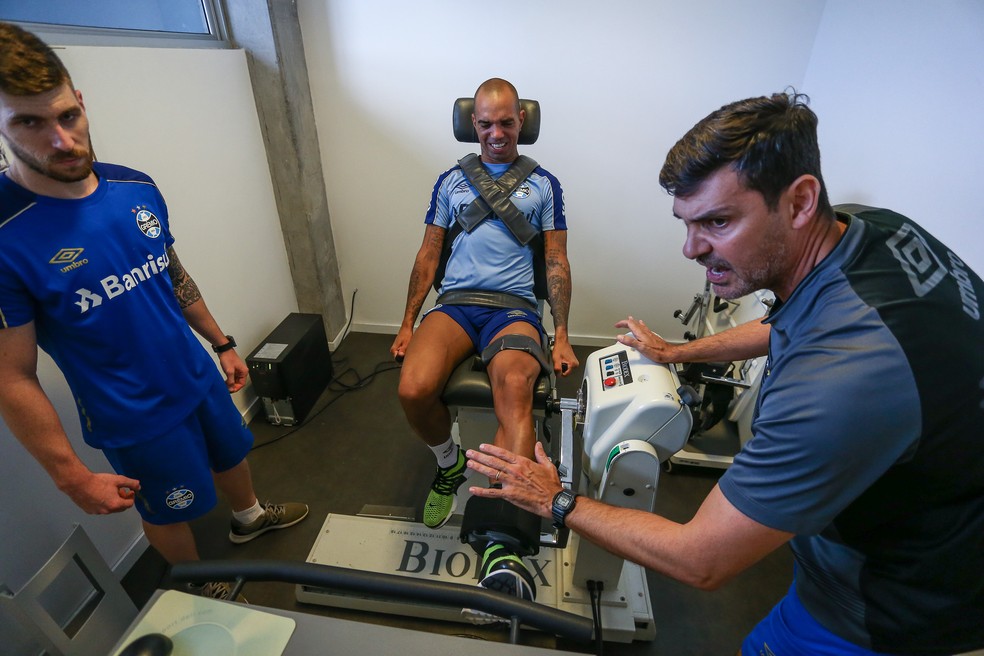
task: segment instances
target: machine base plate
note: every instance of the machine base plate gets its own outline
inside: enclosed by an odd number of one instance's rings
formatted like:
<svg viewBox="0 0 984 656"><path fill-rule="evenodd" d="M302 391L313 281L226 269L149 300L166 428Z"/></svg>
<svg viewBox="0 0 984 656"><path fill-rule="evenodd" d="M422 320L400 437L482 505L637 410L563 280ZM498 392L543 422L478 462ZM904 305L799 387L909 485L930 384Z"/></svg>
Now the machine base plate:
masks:
<svg viewBox="0 0 984 656"><path fill-rule="evenodd" d="M451 522L440 529L429 529L420 523L379 517L371 517L329 514L308 557L307 562L445 582L477 585L480 560L473 550L459 540L459 527ZM631 563L625 563L617 590L605 590L602 595L602 623L604 640L618 642L655 639L655 628L645 569ZM538 555L523 559L536 579L538 603L589 618L592 614L587 590L573 586L571 554L576 553L577 536L572 535L568 547L561 551L543 548ZM304 603L449 621L467 622L459 610L421 602L362 597L341 591L298 585L296 589L297 601Z"/></svg>

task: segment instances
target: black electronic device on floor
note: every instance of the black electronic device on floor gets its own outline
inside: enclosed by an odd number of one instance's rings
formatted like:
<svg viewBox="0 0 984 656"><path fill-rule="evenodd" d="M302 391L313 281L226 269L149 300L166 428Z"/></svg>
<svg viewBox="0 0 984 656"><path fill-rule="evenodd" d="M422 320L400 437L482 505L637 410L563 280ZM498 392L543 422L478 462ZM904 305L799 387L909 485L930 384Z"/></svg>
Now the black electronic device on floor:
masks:
<svg viewBox="0 0 984 656"><path fill-rule="evenodd" d="M246 359L253 385L262 403L267 420L270 424L290 426L301 423L310 411L332 378L333 372L330 352L321 314L290 313L260 344Z"/></svg>

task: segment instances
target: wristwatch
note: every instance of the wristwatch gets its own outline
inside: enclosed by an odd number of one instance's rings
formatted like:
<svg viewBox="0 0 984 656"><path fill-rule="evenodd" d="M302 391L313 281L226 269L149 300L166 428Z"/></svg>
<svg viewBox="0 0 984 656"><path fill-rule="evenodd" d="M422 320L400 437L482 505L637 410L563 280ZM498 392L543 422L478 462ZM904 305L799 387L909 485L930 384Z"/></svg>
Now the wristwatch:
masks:
<svg viewBox="0 0 984 656"><path fill-rule="evenodd" d="M225 352L234 348L237 346L235 339L230 335L226 335L227 342L223 344L219 345L213 345L212 348L213 351L218 354Z"/></svg>
<svg viewBox="0 0 984 656"><path fill-rule="evenodd" d="M574 508L576 504L576 495L572 492L568 490L562 490L553 497L551 510L554 528L564 528L566 517Z"/></svg>

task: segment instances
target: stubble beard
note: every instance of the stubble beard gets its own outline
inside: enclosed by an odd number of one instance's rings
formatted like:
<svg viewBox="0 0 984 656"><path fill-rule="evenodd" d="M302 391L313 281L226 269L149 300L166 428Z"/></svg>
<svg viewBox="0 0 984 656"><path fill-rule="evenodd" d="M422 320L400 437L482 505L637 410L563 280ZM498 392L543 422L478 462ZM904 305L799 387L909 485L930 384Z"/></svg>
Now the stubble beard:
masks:
<svg viewBox="0 0 984 656"><path fill-rule="evenodd" d="M717 264L724 264L734 277L733 282L724 289L712 284L715 294L721 298L728 300L733 300L763 289L771 290L780 282L787 255L787 247L784 241L772 236L761 245L759 261L740 271L732 267L730 263L723 261L713 261L701 262L702 265L713 267Z"/></svg>
<svg viewBox="0 0 984 656"><path fill-rule="evenodd" d="M79 182L87 179L92 172L92 166L94 159L91 147L84 147L74 148L72 152L43 157L38 157L21 148L14 142L8 141L6 145L15 156L26 166L37 173L53 180L64 183L70 183ZM83 163L71 169L64 171L56 170L52 165L59 161L77 159L82 159Z"/></svg>

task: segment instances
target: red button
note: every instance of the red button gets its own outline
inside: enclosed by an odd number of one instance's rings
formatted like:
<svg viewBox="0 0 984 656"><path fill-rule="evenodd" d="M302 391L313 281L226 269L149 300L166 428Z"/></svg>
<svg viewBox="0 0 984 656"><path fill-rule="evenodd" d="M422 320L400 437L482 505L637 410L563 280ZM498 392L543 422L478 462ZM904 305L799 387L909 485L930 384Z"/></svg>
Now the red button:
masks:
<svg viewBox="0 0 984 656"><path fill-rule="evenodd" d="M616 378L612 377L610 377L605 379L604 384L606 387L610 387L614 386L618 383L617 382Z"/></svg>

